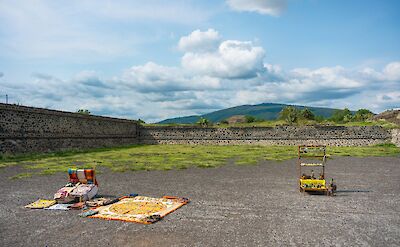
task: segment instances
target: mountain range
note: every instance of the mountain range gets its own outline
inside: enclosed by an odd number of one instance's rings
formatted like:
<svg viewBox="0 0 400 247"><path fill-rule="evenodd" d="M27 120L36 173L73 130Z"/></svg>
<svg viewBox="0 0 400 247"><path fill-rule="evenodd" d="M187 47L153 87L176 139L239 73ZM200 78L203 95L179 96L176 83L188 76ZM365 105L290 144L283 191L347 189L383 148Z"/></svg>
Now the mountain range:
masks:
<svg viewBox="0 0 400 247"><path fill-rule="evenodd" d="M326 118L331 116L336 109L334 108L312 107L307 106L293 105L282 104L274 103L261 103L263 104L251 105L243 105L224 109L216 111L201 115L197 115L181 117L166 119L157 123L164 124L169 124L173 123L182 124L191 124L195 123L202 117L207 119L213 122L219 122L228 118L235 115L247 115L255 117L259 119L269 120L273 120L277 118L279 113L284 107L291 106L301 109L307 108L313 112L317 116L322 116Z"/></svg>

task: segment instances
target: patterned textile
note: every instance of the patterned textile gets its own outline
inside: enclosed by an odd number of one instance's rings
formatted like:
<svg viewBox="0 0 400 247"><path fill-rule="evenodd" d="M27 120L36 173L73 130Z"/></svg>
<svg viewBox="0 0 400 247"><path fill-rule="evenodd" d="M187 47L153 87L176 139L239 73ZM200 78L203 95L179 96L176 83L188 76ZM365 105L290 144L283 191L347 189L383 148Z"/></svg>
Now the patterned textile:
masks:
<svg viewBox="0 0 400 247"><path fill-rule="evenodd" d="M93 184L79 184L71 193L72 196L77 197L83 196L91 191L95 187L97 187Z"/></svg>
<svg viewBox="0 0 400 247"><path fill-rule="evenodd" d="M84 184L88 182L87 178L86 180L85 171L83 169L79 169L76 171L79 182L84 183Z"/></svg>
<svg viewBox="0 0 400 247"><path fill-rule="evenodd" d="M73 201L75 199L71 194L72 191L76 188L77 188L78 184L76 185L74 185L70 183L64 187L58 190L56 194L54 195L54 199L57 200L58 203L65 203Z"/></svg>
<svg viewBox="0 0 400 247"><path fill-rule="evenodd" d="M71 183L77 183L79 182L85 184L91 184L93 183L97 185L97 181L95 178L95 173L94 169L70 169L72 168L68 169L69 178Z"/></svg>
<svg viewBox="0 0 400 247"><path fill-rule="evenodd" d="M67 203L75 201L84 201L92 199L96 195L98 191L98 186L97 181L95 178L95 173L94 169L73 169L69 168L68 171L69 178L69 182L66 186L62 188L54 195L54 199L59 203Z"/></svg>
<svg viewBox="0 0 400 247"><path fill-rule="evenodd" d="M96 196L98 190L99 190L97 186L93 184L80 184L71 192L71 196L77 199L78 200L86 201L91 199Z"/></svg>
<svg viewBox="0 0 400 247"><path fill-rule="evenodd" d="M140 223L145 224L150 224L155 222L159 220L168 214L188 203L188 200L186 199L174 197L154 198L142 196L137 196L135 197L123 197L117 202L106 206L102 206L98 208L93 209L99 213L88 217L93 218L99 218L109 220L117 220Z"/></svg>
<svg viewBox="0 0 400 247"><path fill-rule="evenodd" d="M55 202L57 201L53 200L40 199L36 201L29 204L24 207L26 208L37 209L41 209L49 207L57 203Z"/></svg>
<svg viewBox="0 0 400 247"><path fill-rule="evenodd" d="M88 207L97 207L105 205L108 205L116 202L120 200L117 198L109 198L102 197L98 198L95 198L91 200L85 202Z"/></svg>
<svg viewBox="0 0 400 247"><path fill-rule="evenodd" d="M80 217L86 217L94 215L98 213L98 211L92 210L91 209L86 211L85 211L79 214Z"/></svg>

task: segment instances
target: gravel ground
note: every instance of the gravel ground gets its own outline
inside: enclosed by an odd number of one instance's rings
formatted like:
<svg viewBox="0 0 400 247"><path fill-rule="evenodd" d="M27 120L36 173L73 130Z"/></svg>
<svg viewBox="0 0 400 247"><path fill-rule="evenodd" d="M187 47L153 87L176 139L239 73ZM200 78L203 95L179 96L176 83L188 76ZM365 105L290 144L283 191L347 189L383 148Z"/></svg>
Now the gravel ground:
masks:
<svg viewBox="0 0 400 247"><path fill-rule="evenodd" d="M193 168L184 170L114 173L108 173L104 170L98 176L100 187L100 194L118 196L131 193L159 197L165 195L174 195L191 198L191 203L182 207L159 222L149 225L77 217L78 211L27 210L23 206L39 198L50 198L56 190L65 184L66 174L60 174L15 180L7 179L21 171L20 166L0 170L0 246L75 246L84 244L90 246L283 246L400 246L400 157L375 157L365 158L337 157L328 161L327 178L333 176L337 182L339 192L336 197L312 195L302 195L298 190L295 160L280 162L265 162L256 166L244 166L228 165L218 168Z"/></svg>

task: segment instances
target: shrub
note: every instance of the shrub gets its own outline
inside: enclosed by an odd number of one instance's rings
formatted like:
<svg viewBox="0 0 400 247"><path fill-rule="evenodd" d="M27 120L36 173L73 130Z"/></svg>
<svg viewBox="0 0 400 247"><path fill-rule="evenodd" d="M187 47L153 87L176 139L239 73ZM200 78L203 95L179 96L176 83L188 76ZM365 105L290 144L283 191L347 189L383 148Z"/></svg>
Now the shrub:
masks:
<svg viewBox="0 0 400 247"><path fill-rule="evenodd" d="M374 114L369 110L367 109L360 109L355 113L354 117L354 121L364 121L368 120L372 118Z"/></svg>
<svg viewBox="0 0 400 247"><path fill-rule="evenodd" d="M86 109L78 109L77 112L78 113L86 115L90 115L90 111Z"/></svg>
<svg viewBox="0 0 400 247"><path fill-rule="evenodd" d="M345 122L345 118L346 116L346 120L350 120L352 115L351 111L347 108L346 108L342 110L335 110L331 118L329 119L337 123L344 122Z"/></svg>
<svg viewBox="0 0 400 247"><path fill-rule="evenodd" d="M207 126L211 125L211 123L208 119L201 117L200 118L197 122L197 124L203 127L207 127Z"/></svg>
<svg viewBox="0 0 400 247"><path fill-rule="evenodd" d="M222 124L229 124L229 122L225 119L219 122Z"/></svg>
<svg viewBox="0 0 400 247"><path fill-rule="evenodd" d="M279 114L279 119L281 120L285 120L287 123L292 124L296 122L297 122L298 117L299 113L299 110L296 108L292 106L288 106L284 108L283 108L281 112Z"/></svg>
<svg viewBox="0 0 400 247"><path fill-rule="evenodd" d="M246 120L247 123L251 123L256 122L256 118L253 116L247 115L245 116Z"/></svg>
<svg viewBox="0 0 400 247"><path fill-rule="evenodd" d="M315 116L313 112L307 108L304 108L304 109L300 111L300 114L301 118L308 120L314 120L315 118Z"/></svg>

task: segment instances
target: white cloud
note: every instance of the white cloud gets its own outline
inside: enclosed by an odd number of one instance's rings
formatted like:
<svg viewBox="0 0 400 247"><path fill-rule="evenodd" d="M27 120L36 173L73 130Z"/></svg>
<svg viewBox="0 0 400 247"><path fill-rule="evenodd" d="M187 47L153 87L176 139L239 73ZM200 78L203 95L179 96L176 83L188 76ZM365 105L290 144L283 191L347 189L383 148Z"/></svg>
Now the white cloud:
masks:
<svg viewBox="0 0 400 247"><path fill-rule="evenodd" d="M391 80L396 81L394 80L400 81L400 62L392 62L385 66L384 70L384 74L388 80Z"/></svg>
<svg viewBox="0 0 400 247"><path fill-rule="evenodd" d="M211 52L187 52L182 58L182 66L186 69L194 73L199 74L223 78L249 78L256 77L258 72L263 69L264 51L262 47L254 46L251 42L247 41L243 42L243 41L228 40L222 42L219 46L217 51Z"/></svg>
<svg viewBox="0 0 400 247"><path fill-rule="evenodd" d="M68 79L64 79L41 73L34 73L28 83L8 83L0 81L1 88L9 94L11 102L72 111L81 108L88 108L92 113L128 118L139 118L152 122L172 117L199 114L223 108L246 104L257 104L265 102L272 102L343 108L348 107L352 109L368 108L376 112L400 106L400 78L398 72L400 62L396 61L388 64L381 71L368 67L353 69L338 66L313 69L305 68L298 68L287 71L277 65L265 63L264 49L248 41L220 40L216 48L208 50L191 48L182 55L181 66L166 66L152 62L133 66L122 73L111 78L103 78L94 71L83 71Z"/></svg>
<svg viewBox="0 0 400 247"><path fill-rule="evenodd" d="M261 14L263 14L275 16L279 16L283 11L286 7L286 0L226 0L226 1L230 8L237 11L242 11L257 12Z"/></svg>
<svg viewBox="0 0 400 247"><path fill-rule="evenodd" d="M221 38L218 32L213 29L207 29L209 30L203 32L199 30L196 30L187 36L184 36L180 38L178 46L181 51L188 52L202 52L213 51L218 48Z"/></svg>
<svg viewBox="0 0 400 247"><path fill-rule="evenodd" d="M199 90L215 89L220 86L219 78L214 78L207 76L194 76L186 73L182 69L175 67L171 67L159 65L152 62L149 62L141 66L133 66L124 73L122 77L122 82L128 87L141 92L161 92L176 91Z"/></svg>
<svg viewBox="0 0 400 247"><path fill-rule="evenodd" d="M306 88L303 90L309 90L313 91L313 87L317 85L322 88L335 88L346 89L359 88L364 84L356 78L352 78L349 72L339 65L335 67L325 67L314 70L306 69L302 68L291 70L291 77L295 79L292 80L297 80Z"/></svg>

